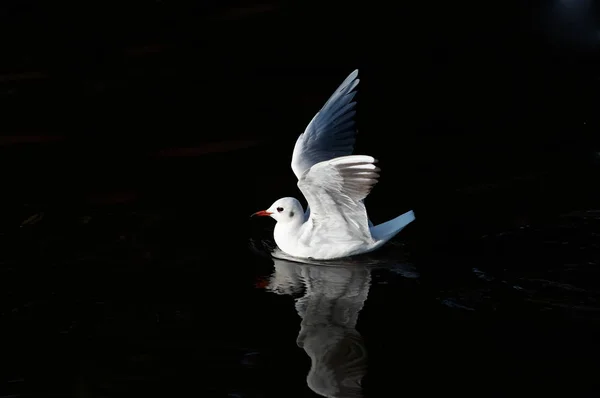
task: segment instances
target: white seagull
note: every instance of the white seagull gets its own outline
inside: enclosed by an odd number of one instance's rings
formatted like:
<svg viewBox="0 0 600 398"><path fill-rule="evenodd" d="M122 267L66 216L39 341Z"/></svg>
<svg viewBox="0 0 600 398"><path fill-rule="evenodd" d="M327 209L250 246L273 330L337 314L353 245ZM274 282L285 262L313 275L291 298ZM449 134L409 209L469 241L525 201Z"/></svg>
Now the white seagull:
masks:
<svg viewBox="0 0 600 398"><path fill-rule="evenodd" d="M410 211L379 225L375 226L369 221L363 201L377 182L380 170L374 165L378 160L366 155L352 155L355 141L356 129L354 118L356 103L353 99L359 82L358 70L354 70L343 82L314 117L296 142L292 157L291 167L298 179L298 186L308 203L306 213L298 200L289 196L276 201L266 210L256 212L252 216L269 216L277 221L274 231L274 239L280 250L293 257L326 260L352 256L376 250L400 232L404 227L415 219L414 212Z"/></svg>

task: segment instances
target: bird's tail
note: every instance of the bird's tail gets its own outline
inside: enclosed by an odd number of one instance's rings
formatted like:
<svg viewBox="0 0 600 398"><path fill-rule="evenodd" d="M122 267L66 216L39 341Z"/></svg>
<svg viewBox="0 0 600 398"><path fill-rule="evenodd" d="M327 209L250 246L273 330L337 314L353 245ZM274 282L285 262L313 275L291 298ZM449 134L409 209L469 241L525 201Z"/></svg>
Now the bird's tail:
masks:
<svg viewBox="0 0 600 398"><path fill-rule="evenodd" d="M371 234L374 240L381 244L382 244L388 241L396 235L410 223L415 220L415 216L413 211L411 210L393 219L386 222L370 228Z"/></svg>

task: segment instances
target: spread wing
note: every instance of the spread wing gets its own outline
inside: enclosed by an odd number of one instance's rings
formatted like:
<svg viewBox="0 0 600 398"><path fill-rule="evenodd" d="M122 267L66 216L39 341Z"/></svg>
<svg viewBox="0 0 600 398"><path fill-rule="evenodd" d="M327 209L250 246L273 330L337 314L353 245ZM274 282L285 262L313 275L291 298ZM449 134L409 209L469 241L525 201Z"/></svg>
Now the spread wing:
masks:
<svg viewBox="0 0 600 398"><path fill-rule="evenodd" d="M376 161L372 156L358 155L349 155L318 163L306 171L299 180L298 187L304 195L311 210L308 225L311 231L306 236L319 236L335 242L366 241L372 240L369 228L367 215L363 201L377 182L380 170L375 166Z"/></svg>
<svg viewBox="0 0 600 398"><path fill-rule="evenodd" d="M317 163L342 156L351 155L354 149L356 137L356 128L354 119L356 102L352 100L356 94L355 90L359 82L357 69L350 74L331 96L322 108L313 118L302 134L298 138L294 148L291 165L293 171L298 179L310 168Z"/></svg>

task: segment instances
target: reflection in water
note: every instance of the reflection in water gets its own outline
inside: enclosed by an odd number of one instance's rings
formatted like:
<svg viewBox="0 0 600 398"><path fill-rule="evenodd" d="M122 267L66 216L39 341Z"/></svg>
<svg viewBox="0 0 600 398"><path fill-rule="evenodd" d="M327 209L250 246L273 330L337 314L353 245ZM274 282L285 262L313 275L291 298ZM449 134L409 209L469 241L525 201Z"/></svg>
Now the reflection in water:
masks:
<svg viewBox="0 0 600 398"><path fill-rule="evenodd" d="M370 270L364 266L351 265L325 266L310 265L274 258L274 272L266 289L279 294L298 294L305 288L304 296L296 300L296 309L302 320L297 342L298 346L303 348L311 360L311 367L307 377L307 383L310 389L324 397L362 397L361 382L366 373L367 365L367 352L362 338L356 329L358 315L367 298L371 280Z"/></svg>

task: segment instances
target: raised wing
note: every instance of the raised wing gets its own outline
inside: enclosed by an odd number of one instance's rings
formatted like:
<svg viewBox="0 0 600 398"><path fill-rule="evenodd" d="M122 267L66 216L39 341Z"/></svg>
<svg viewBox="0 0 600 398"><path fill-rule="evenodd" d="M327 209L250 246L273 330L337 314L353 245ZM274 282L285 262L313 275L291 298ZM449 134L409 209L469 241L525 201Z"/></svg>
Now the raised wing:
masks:
<svg viewBox="0 0 600 398"><path fill-rule="evenodd" d="M360 241L367 242L372 240L369 228L367 215L363 201L377 182L380 170L375 166L376 161L372 156L358 155L349 155L318 163L305 172L298 182L298 186L304 195L311 210L308 222L312 231L306 236L325 236L336 242L347 241Z"/></svg>
<svg viewBox="0 0 600 398"><path fill-rule="evenodd" d="M355 90L359 82L357 69L350 74L331 96L322 108L313 118L302 134L298 138L294 148L291 165L293 171L299 180L304 172L317 163L342 156L351 155L354 149L356 132L356 128L354 119L356 102L352 100L356 94Z"/></svg>

